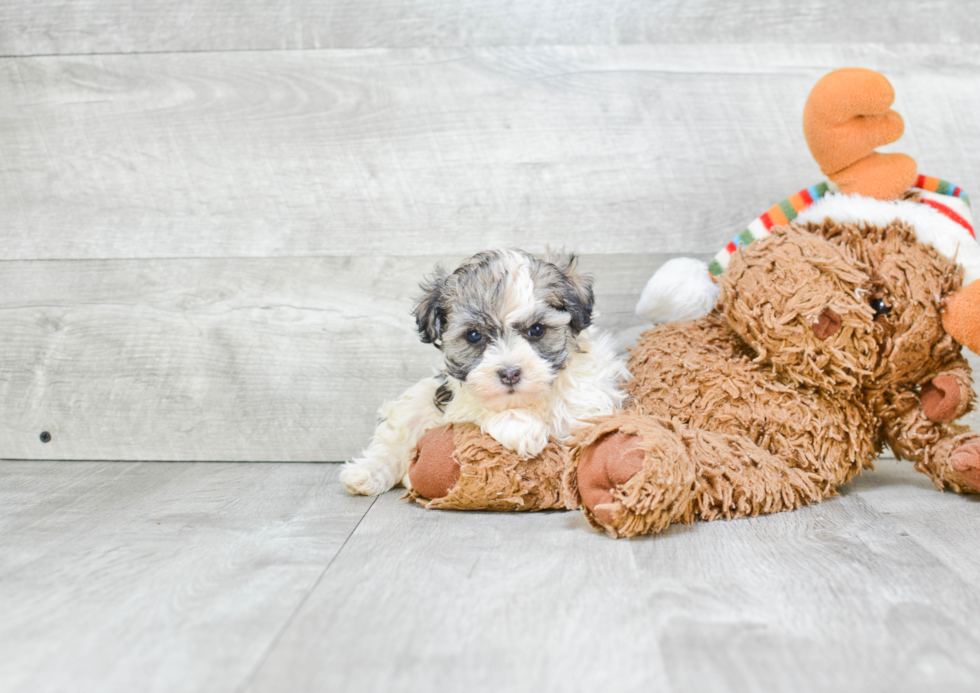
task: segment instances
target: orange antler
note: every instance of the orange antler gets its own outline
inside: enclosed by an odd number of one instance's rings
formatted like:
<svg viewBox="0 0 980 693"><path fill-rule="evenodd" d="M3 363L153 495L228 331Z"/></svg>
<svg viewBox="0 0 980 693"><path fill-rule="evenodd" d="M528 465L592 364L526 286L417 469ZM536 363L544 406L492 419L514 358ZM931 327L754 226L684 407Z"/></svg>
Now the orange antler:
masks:
<svg viewBox="0 0 980 693"><path fill-rule="evenodd" d="M942 323L946 332L951 335L961 344L975 353L980 354L980 280L975 280L955 292L946 299L945 309L942 316Z"/></svg>
<svg viewBox="0 0 980 693"><path fill-rule="evenodd" d="M842 192L858 194L884 200L896 198L914 183L917 169L915 160L903 154L882 154L874 151L876 147L894 142L901 136L904 126L901 116L890 108L894 100L894 90L886 78L875 71L859 68L845 68L828 73L813 88L804 107L803 122L804 133L811 153L825 175L835 182Z"/></svg>

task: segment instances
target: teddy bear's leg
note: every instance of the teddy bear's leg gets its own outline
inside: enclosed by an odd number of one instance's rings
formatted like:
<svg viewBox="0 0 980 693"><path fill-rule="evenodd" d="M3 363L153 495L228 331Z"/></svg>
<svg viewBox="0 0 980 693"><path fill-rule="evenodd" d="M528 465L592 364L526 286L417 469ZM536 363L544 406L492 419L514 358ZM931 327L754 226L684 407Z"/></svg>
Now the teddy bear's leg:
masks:
<svg viewBox="0 0 980 693"><path fill-rule="evenodd" d="M577 482L582 504L591 515L604 527L611 527L616 523L612 510L615 498L613 491L643 469L646 454L641 444L642 438L635 434L627 434L620 430L599 439L592 445L584 449L577 468ZM671 521L668 516L667 525Z"/></svg>
<svg viewBox="0 0 980 693"><path fill-rule="evenodd" d="M809 412L799 403L783 401L777 404L783 409L777 412L775 405L765 428L760 431L753 431L747 438L760 441L760 445L784 465L808 474L820 490L821 497L829 497L861 472L864 465L872 460L875 452L873 440L858 417L853 414L853 409L842 407L837 410L848 412L847 422L835 421L841 415L833 411L834 403L812 402L813 407Z"/></svg>
<svg viewBox="0 0 980 693"><path fill-rule="evenodd" d="M926 449L915 460L915 470L926 473L941 490L950 490L960 493L980 493L980 436L963 426L947 426L954 430Z"/></svg>
<svg viewBox="0 0 980 693"><path fill-rule="evenodd" d="M793 510L832 495L836 489L823 474L802 469L795 465L797 460L776 455L745 437L698 430L693 430L684 436L689 453L697 464L698 484L693 510L697 518L702 520L729 519Z"/></svg>
<svg viewBox="0 0 980 693"><path fill-rule="evenodd" d="M591 524L615 537L623 537L660 532L674 522L689 522L692 518L690 511L696 487L695 466L689 456L678 431L679 426L669 420L642 416L632 413L623 413L603 419L577 439L573 453L573 465L566 474L566 495L580 498L585 516Z"/></svg>
<svg viewBox="0 0 980 693"><path fill-rule="evenodd" d="M601 421L573 451L574 472L579 494L586 516L593 525L617 537L660 532L673 522L737 518L794 509L829 495L819 476L801 470L743 437L689 428L669 419L623 414Z"/></svg>
<svg viewBox="0 0 980 693"><path fill-rule="evenodd" d="M419 440L408 474L411 486L408 496L429 509L528 511L566 508L562 491L562 476L569 459L567 448L551 440L536 457L527 459L507 448L473 424L452 424L427 431Z"/></svg>

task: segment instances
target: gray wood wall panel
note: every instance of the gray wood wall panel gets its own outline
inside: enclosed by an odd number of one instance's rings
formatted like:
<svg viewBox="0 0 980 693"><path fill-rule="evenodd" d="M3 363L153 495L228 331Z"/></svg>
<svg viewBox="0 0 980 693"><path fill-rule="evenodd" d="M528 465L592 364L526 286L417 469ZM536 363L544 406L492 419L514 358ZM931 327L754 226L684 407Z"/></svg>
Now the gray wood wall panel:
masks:
<svg viewBox="0 0 980 693"><path fill-rule="evenodd" d="M919 158L921 169L975 190L980 179L980 136L970 120L980 105L980 46L720 46L665 46L273 52L0 59L0 181L0 235L5 259L322 256L447 253L462 256L488 245L563 245L589 254L639 252L713 252L744 224L781 199L822 178L803 141L800 123L803 103L815 80L835 66L860 64L881 69L894 81L908 130L899 148Z"/></svg>
<svg viewBox="0 0 980 693"><path fill-rule="evenodd" d="M978 134L967 115L980 107L980 47L766 46L662 46L226 53L0 59L0 82L13 97L0 102L0 232L5 244L0 276L0 328L7 337L0 392L12 406L0 426L0 457L61 459L336 460L356 454L370 433L379 403L431 371L437 353L416 341L409 312L416 285L438 256L451 263L489 245L559 246L585 253L585 266L597 272L600 321L630 342L635 298L652 271L670 254L712 255L745 223L782 197L821 178L798 129L802 102L813 81L837 64L867 64L884 70L896 84L909 129L900 148L918 157L921 169L976 189ZM40 444L40 431L52 432L52 443Z"/></svg>
<svg viewBox="0 0 980 693"><path fill-rule="evenodd" d="M382 47L734 42L764 45L782 40L795 43L852 42L921 42L958 44L975 40L980 28L978 2L950 0L903 0L891 2L857 2L838 0L800 3L783 0L659 0L541 0L534 2L511 0L245 0L241 2L205 2L201 0L40 0L31 3L7 2L0 5L0 55L11 55L264 49L296 49Z"/></svg>
<svg viewBox="0 0 980 693"><path fill-rule="evenodd" d="M0 614L0 691L232 691L251 674L371 506L373 499L347 497L340 489L336 465L296 465L83 463L73 464L0 462Z"/></svg>
<svg viewBox="0 0 980 693"><path fill-rule="evenodd" d="M439 363L437 349L419 342L411 312L419 281L439 261L451 266L461 257L382 257L2 262L0 277L0 328L5 338L0 368L0 400L9 403L0 422L0 457L19 459L242 460L329 461L349 458L367 444L381 402L434 372ZM596 277L601 314L598 324L632 342L635 299L651 270L665 260L664 254L582 257L581 268ZM40 442L42 430L51 433L50 443Z"/></svg>
<svg viewBox="0 0 980 693"><path fill-rule="evenodd" d="M970 118L980 109L980 46L924 44L705 44L680 45L489 47L217 52L0 58L0 332L8 336L0 371L0 392L10 404L0 427L0 457L53 459L336 460L354 455L370 434L377 405L431 370L437 354L416 341L408 313L417 283L438 255L451 263L487 246L560 247L579 251L599 278L598 309L626 344L636 332L631 310L646 279L666 258L680 253L709 257L749 220L787 195L821 178L799 131L802 104L815 79L836 66L859 64L883 70L893 82L908 127L898 148L917 157L921 170L978 190L980 137ZM40 444L40 431L51 431L53 442Z"/></svg>

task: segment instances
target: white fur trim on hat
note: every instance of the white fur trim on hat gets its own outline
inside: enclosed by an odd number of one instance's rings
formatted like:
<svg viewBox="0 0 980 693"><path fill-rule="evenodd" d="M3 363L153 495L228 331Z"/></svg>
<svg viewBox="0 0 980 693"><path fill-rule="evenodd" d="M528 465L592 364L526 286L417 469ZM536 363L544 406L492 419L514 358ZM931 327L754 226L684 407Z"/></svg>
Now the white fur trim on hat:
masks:
<svg viewBox="0 0 980 693"><path fill-rule="evenodd" d="M965 284L980 278L980 245L963 226L928 205L908 200L883 201L856 195L828 194L801 212L793 221L799 223L815 222L819 223L828 217L834 221L883 226L898 218L912 226L919 240L962 265L965 272ZM957 209L958 214L964 215L962 209ZM945 197L947 201L954 198Z"/></svg>
<svg viewBox="0 0 980 693"><path fill-rule="evenodd" d="M692 258L674 258L663 264L648 281L637 304L636 313L656 324L674 321L698 318L708 314L714 307L719 291L718 285L713 282L706 263Z"/></svg>

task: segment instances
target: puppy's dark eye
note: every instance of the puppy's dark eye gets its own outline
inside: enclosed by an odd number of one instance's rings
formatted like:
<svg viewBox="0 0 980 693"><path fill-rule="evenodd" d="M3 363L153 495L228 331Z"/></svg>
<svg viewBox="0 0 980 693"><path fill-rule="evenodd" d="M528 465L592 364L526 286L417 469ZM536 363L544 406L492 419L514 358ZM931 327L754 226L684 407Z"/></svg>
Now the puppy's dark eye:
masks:
<svg viewBox="0 0 980 693"><path fill-rule="evenodd" d="M544 335L546 331L546 326L539 324L537 324L527 329L526 333L525 333L528 338L532 340L540 339Z"/></svg>
<svg viewBox="0 0 980 693"><path fill-rule="evenodd" d="M881 299L876 298L870 300L869 304L874 311L876 318L881 315L887 315L891 311L891 307L885 304L885 302Z"/></svg>
<svg viewBox="0 0 980 693"><path fill-rule="evenodd" d="M480 343L483 339L483 334L476 330L471 330L465 334L465 338L467 342L474 345Z"/></svg>

